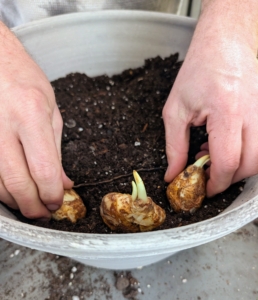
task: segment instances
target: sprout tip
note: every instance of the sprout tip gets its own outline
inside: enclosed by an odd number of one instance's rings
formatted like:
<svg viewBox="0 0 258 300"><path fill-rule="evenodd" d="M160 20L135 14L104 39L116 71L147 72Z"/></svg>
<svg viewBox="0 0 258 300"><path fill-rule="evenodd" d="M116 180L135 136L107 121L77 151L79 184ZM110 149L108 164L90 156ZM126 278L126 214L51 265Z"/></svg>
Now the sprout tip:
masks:
<svg viewBox="0 0 258 300"><path fill-rule="evenodd" d="M134 178L136 183L137 189L138 199L141 199L143 201L147 201L148 197L147 196L146 190L143 182L141 178L137 172L137 171L134 170L133 173Z"/></svg>

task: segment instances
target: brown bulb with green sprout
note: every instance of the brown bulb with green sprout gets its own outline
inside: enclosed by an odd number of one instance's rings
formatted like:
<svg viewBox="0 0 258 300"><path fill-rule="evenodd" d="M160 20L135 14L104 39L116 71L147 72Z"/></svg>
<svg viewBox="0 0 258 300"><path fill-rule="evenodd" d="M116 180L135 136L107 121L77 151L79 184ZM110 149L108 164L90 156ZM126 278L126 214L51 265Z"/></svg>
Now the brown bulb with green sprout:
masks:
<svg viewBox="0 0 258 300"><path fill-rule="evenodd" d="M149 231L161 225L164 221L166 217L165 212L161 207L154 203L152 199L147 196L146 190L143 181L137 172L133 170L133 174L135 181L132 181L132 195L113 192L108 194L103 197L100 208L100 213L103 220L108 227L113 231L128 232L142 232Z"/></svg>
<svg viewBox="0 0 258 300"><path fill-rule="evenodd" d="M178 213L184 211L188 211L192 213L196 211L201 205L206 194L206 175L203 167L210 159L210 155L205 155L197 160L195 163L189 166L182 172L168 185L166 193L171 207L174 211Z"/></svg>

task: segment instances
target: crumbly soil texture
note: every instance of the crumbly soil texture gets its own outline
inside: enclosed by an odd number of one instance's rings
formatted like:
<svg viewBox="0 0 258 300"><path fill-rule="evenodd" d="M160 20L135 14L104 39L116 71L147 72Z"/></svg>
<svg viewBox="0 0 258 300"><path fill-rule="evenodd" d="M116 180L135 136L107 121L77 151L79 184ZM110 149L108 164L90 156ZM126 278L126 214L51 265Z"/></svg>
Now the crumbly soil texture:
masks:
<svg viewBox="0 0 258 300"><path fill-rule="evenodd" d="M86 217L73 224L68 221L57 221L53 220L46 222L26 219L18 212L14 212L19 220L38 226L65 231L89 233L111 233L110 229L103 223L99 211L101 200L104 195L111 192L131 193L132 172L137 169L144 182L148 195L166 211L166 220L157 230L187 225L214 217L227 208L243 189L244 182L240 182L229 187L225 192L221 193L210 199L205 199L201 208L193 214L189 213L181 213L177 214L172 211L166 197L166 189L167 185L164 181L164 176L167 166L165 147L165 131L162 116L162 110L182 63L178 61L178 53L164 59L160 57L146 60L144 66L134 69L129 69L117 75L110 77L105 75L91 78L85 74L73 73L52 82L58 104L64 123L62 141L62 161L66 173L75 183L75 185L86 184L75 189L82 198L87 208L87 213ZM190 128L190 143L188 165L193 163L201 145L208 139L205 126Z"/></svg>

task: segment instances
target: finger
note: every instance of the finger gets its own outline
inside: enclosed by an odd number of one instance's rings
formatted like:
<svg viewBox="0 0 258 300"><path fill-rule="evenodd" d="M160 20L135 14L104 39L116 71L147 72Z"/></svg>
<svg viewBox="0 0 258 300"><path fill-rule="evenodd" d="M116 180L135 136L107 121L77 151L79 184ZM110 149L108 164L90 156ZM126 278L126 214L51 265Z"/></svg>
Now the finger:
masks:
<svg viewBox="0 0 258 300"><path fill-rule="evenodd" d="M64 190L63 191L62 174L62 168L58 153L56 146L54 134L51 122L51 116L46 112L44 107L40 107L40 103L36 103L32 110L33 114L31 114L29 119L18 129L20 140L23 146L31 176L36 184L37 186L40 198L46 205L49 210L55 210L59 208L62 203Z"/></svg>
<svg viewBox="0 0 258 300"><path fill-rule="evenodd" d="M177 105L169 104L167 102L163 110L163 118L165 127L166 145L166 152L168 164L168 168L165 175L165 181L170 182L183 170L186 164L188 156L189 141L190 131L188 124L183 120L185 119L178 116L178 110L175 106Z"/></svg>
<svg viewBox="0 0 258 300"><path fill-rule="evenodd" d="M1 143L0 173L2 182L6 190L14 199L21 211L21 212L25 217L34 219L35 218L50 218L50 213L43 204L39 198L37 189L34 182L30 176L22 147L18 140L13 135L13 137L9 135L8 140L0 139ZM1 191L7 202L11 203L11 199L2 187Z"/></svg>
<svg viewBox="0 0 258 300"><path fill-rule="evenodd" d="M207 196L210 197L218 193L223 191L231 185L234 176L240 164L241 155L242 139L242 120L238 118L232 118L225 116L219 116L221 117L216 119L219 121L212 121L208 119L207 125L207 129L209 136L209 150L211 158L210 177L207 183Z"/></svg>
<svg viewBox="0 0 258 300"><path fill-rule="evenodd" d="M206 142L202 144L200 148L201 150L205 150L209 151L209 146L208 142Z"/></svg>
<svg viewBox="0 0 258 300"><path fill-rule="evenodd" d="M206 155L210 154L209 153L209 146L208 142L205 142L205 143L201 145L200 149L202 150L196 154L195 159L197 160L203 156ZM210 161L206 163L206 165L210 165Z"/></svg>
<svg viewBox="0 0 258 300"><path fill-rule="evenodd" d="M253 124L255 125L250 125L244 129L243 130L243 137L242 156L240 165L233 178L232 182L237 182L245 178L258 174L258 140L253 137L258 137L258 128L257 124Z"/></svg>
<svg viewBox="0 0 258 300"><path fill-rule="evenodd" d="M208 167L205 171L206 177L209 178L210 178L210 167Z"/></svg>
<svg viewBox="0 0 258 300"><path fill-rule="evenodd" d="M61 146L61 139L62 135L63 121L59 110L57 106L55 106L53 114L52 123L53 130L54 134L54 136L57 152L58 152L59 160L62 161ZM62 167L62 174L63 188L66 189L71 189L74 183L65 173Z"/></svg>
<svg viewBox="0 0 258 300"><path fill-rule="evenodd" d="M61 138L62 134L63 122L60 112L57 106L55 105L52 118L52 125L54 136L56 147L60 161L61 161Z"/></svg>
<svg viewBox="0 0 258 300"><path fill-rule="evenodd" d="M16 202L15 201L15 200L11 195L6 189L2 182L1 177L0 179L0 201L1 201L11 208L14 209L19 209L19 208Z"/></svg>
<svg viewBox="0 0 258 300"><path fill-rule="evenodd" d="M209 154L209 151L205 150L201 151L200 152L196 154L195 159L197 160L202 157ZM210 161L206 163L206 165L210 165Z"/></svg>

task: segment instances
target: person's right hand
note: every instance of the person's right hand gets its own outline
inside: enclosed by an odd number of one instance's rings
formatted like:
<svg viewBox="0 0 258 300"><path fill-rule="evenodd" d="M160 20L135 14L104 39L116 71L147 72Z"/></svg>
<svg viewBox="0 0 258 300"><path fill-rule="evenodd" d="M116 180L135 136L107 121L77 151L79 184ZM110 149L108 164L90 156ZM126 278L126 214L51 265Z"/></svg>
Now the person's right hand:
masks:
<svg viewBox="0 0 258 300"><path fill-rule="evenodd" d="M50 211L58 209L62 203L64 190L72 187L73 183L64 173L61 163L61 147L62 119L56 103L53 90L47 78L37 64L31 59L15 36L2 24L0 24L0 139L0 200L12 208L21 210L22 214L28 218L50 218Z"/></svg>

